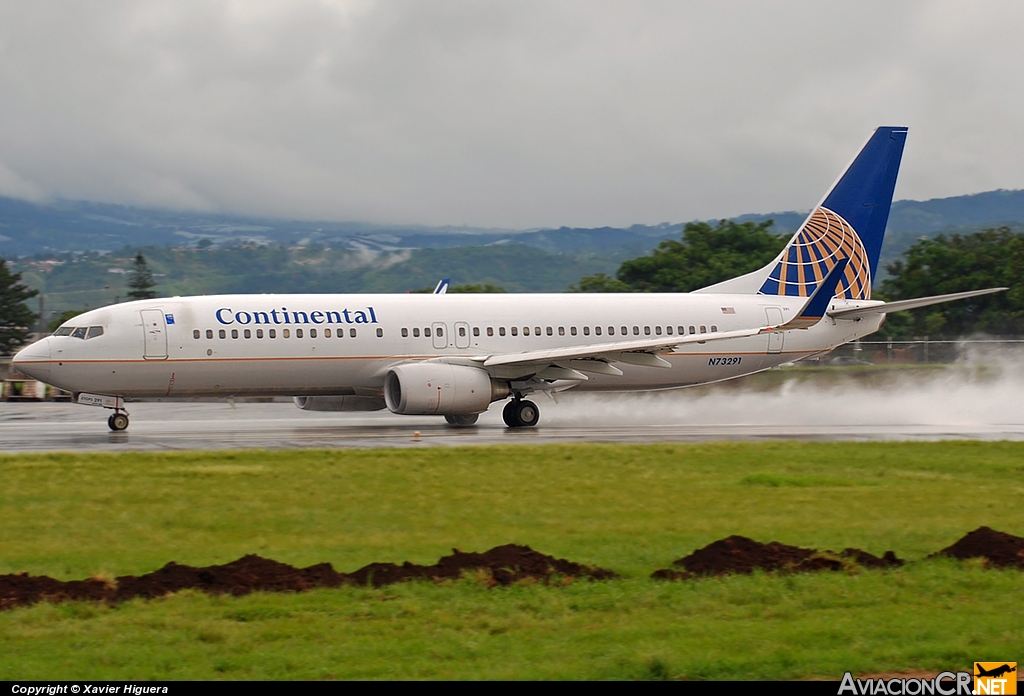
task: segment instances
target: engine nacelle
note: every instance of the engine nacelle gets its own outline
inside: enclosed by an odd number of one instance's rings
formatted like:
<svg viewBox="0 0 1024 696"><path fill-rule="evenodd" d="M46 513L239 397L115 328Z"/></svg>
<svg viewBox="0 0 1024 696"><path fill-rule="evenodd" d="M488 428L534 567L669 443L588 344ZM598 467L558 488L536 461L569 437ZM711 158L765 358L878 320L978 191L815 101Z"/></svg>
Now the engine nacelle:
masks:
<svg viewBox="0 0 1024 696"><path fill-rule="evenodd" d="M354 412L378 411L386 408L386 403L382 397L360 396L349 395L351 396L314 396L294 397L294 402L297 407L303 410L312 411Z"/></svg>
<svg viewBox="0 0 1024 696"><path fill-rule="evenodd" d="M435 362L422 362L393 367L386 375L384 391L387 408L396 414L413 415L456 415L480 413L486 410L491 402L509 396L508 384L492 380L486 371L478 368Z"/></svg>

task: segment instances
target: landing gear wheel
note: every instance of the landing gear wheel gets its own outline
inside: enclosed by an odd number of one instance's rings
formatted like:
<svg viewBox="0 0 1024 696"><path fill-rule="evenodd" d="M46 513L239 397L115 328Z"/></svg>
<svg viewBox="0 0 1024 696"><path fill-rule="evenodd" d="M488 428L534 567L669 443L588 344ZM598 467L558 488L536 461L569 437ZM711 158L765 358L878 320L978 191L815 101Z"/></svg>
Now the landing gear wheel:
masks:
<svg viewBox="0 0 1024 696"><path fill-rule="evenodd" d="M525 401L516 402L516 419L518 420L520 427L533 427L539 422L539 409L532 401Z"/></svg>
<svg viewBox="0 0 1024 696"><path fill-rule="evenodd" d="M128 414L118 413L114 413L108 419L108 425L111 430L117 432L127 429L129 422Z"/></svg>
<svg viewBox="0 0 1024 696"><path fill-rule="evenodd" d="M508 426L512 428L527 427L532 427L536 425L539 420L539 408L532 401L518 400L514 400L507 403L503 410L503 419Z"/></svg>
<svg viewBox="0 0 1024 696"><path fill-rule="evenodd" d="M502 416L504 421L508 427L513 428L520 427L521 425L516 416L516 409L517 401L509 401L503 409Z"/></svg>
<svg viewBox="0 0 1024 696"><path fill-rule="evenodd" d="M444 417L447 423L456 427L468 427L473 425L478 421L479 414L451 414Z"/></svg>

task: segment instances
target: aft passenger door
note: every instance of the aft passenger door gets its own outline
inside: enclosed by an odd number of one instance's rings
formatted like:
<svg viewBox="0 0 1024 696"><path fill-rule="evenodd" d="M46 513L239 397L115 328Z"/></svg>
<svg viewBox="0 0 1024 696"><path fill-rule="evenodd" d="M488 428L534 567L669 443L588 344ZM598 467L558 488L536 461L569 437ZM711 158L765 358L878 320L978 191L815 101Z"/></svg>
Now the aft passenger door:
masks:
<svg viewBox="0 0 1024 696"><path fill-rule="evenodd" d="M141 311L144 334L144 359L166 359L168 355L167 351L166 320L163 311L159 309L147 309Z"/></svg>
<svg viewBox="0 0 1024 696"><path fill-rule="evenodd" d="M784 341L784 332L772 332L768 334L768 348L767 352L770 354L776 354L782 352ZM780 326L783 322L783 316L781 308L777 307L765 307L768 326Z"/></svg>
<svg viewBox="0 0 1024 696"><path fill-rule="evenodd" d="M443 349L448 347L447 327L445 323L436 322L432 324L433 346L436 349Z"/></svg>

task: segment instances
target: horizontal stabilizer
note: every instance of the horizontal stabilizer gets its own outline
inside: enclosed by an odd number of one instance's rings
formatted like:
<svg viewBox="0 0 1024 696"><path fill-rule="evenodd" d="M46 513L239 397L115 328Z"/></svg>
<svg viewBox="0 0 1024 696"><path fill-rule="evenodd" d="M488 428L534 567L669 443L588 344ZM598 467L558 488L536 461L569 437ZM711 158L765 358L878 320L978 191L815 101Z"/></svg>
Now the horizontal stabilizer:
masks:
<svg viewBox="0 0 1024 696"><path fill-rule="evenodd" d="M956 293L884 303L875 304L868 306L834 310L827 313L831 317L837 319L848 319L914 309L931 305L1006 291L1008 287L999 287L980 290Z"/></svg>

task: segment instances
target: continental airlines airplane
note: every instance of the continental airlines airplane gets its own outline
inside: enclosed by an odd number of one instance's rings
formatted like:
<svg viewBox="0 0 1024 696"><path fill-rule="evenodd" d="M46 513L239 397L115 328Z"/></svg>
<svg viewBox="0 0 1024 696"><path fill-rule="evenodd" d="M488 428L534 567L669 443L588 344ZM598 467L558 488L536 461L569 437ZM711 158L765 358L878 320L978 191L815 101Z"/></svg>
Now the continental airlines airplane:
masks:
<svg viewBox="0 0 1024 696"><path fill-rule="evenodd" d="M74 393L77 402L112 409L107 425L115 431L129 427L126 400L208 396L294 396L297 407L313 411L367 411L387 408L395 414L444 416L451 425L471 426L493 401L507 400L502 416L509 427L532 427L539 421L539 408L526 397L534 393L574 390L634 391L682 387L735 378L824 352L878 330L888 313L994 292L999 288L889 303L870 299L907 128L882 126L871 138L775 260L757 271L687 294L532 294L232 295L144 300L94 309L70 320L50 336L17 353L13 364L23 373Z"/></svg>

